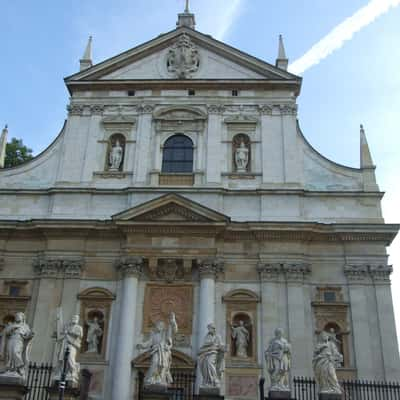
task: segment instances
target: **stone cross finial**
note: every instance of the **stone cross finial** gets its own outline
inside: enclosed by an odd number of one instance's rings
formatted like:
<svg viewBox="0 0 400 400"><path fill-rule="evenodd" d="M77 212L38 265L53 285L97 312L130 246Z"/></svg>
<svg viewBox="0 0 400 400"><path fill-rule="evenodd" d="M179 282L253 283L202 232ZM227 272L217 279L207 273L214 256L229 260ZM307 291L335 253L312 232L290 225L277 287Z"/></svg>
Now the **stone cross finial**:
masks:
<svg viewBox="0 0 400 400"><path fill-rule="evenodd" d="M185 13L189 13L189 0L186 0L186 1L185 12L184 10Z"/></svg>

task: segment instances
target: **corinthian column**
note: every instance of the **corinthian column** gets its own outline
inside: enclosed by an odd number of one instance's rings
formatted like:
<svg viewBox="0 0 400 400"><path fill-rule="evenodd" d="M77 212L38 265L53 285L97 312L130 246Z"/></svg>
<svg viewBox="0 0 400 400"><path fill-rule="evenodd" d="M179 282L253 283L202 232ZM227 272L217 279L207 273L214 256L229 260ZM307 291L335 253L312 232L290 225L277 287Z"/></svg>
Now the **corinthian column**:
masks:
<svg viewBox="0 0 400 400"><path fill-rule="evenodd" d="M136 315L136 307L138 280L143 268L143 259L140 257L133 257L121 260L117 266L122 276L122 290L120 304L118 337L115 353L113 369L112 399L127 400L131 400L131 362L133 357Z"/></svg>
<svg viewBox="0 0 400 400"><path fill-rule="evenodd" d="M219 261L215 259L207 259L205 260L199 260L198 264L200 279L200 291L198 325L198 349L202 345L202 341L207 333L207 325L212 322L215 323L215 281L218 273L223 272L223 264Z"/></svg>

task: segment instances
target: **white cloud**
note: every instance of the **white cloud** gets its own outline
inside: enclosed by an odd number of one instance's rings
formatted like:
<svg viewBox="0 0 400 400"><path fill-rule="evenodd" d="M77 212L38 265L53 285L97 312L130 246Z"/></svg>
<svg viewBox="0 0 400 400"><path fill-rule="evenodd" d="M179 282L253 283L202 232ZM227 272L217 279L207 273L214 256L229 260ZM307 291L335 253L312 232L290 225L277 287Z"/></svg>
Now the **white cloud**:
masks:
<svg viewBox="0 0 400 400"><path fill-rule="evenodd" d="M370 24L379 17L387 12L392 8L400 5L400 0L371 0L368 4L359 10L353 15L338 25L327 35L323 38L301 57L293 62L289 67L290 72L300 75L313 66L316 65L335 51L343 46L345 42L351 39L354 34Z"/></svg>

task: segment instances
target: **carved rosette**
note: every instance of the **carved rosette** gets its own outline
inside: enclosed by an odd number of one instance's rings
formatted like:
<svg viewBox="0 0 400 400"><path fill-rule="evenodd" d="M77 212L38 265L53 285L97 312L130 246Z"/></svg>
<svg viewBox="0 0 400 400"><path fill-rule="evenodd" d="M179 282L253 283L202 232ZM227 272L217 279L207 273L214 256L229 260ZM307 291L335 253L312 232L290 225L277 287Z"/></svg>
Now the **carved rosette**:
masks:
<svg viewBox="0 0 400 400"><path fill-rule="evenodd" d="M143 258L138 256L139 257L129 257L123 258L116 263L117 270L120 272L123 278L128 277L134 277L139 278L143 271L143 266L144 262Z"/></svg>
<svg viewBox="0 0 400 400"><path fill-rule="evenodd" d="M222 261L217 259L211 258L210 259L198 260L197 261L198 270L199 270L200 279L204 278L211 277L215 279L221 274L224 272L224 265Z"/></svg>
<svg viewBox="0 0 400 400"><path fill-rule="evenodd" d="M81 258L69 259L55 258L39 257L33 260L33 265L34 271L39 277L44 278L56 278L75 279L79 279L82 275L84 264L84 260Z"/></svg>

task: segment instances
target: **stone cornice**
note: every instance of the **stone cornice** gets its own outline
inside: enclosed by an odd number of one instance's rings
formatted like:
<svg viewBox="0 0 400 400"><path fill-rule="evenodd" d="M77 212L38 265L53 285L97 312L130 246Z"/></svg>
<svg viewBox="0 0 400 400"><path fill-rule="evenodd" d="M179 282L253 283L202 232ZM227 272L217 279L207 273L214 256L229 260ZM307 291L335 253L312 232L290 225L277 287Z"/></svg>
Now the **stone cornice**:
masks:
<svg viewBox="0 0 400 400"><path fill-rule="evenodd" d="M83 271L84 265L84 259L80 257L76 258L48 257L44 256L45 257L40 256L33 260L33 265L34 271L36 275L42 278L54 278L77 279L81 277Z"/></svg>
<svg viewBox="0 0 400 400"><path fill-rule="evenodd" d="M390 276L393 271L392 265L376 264L359 264L355 265L344 265L344 273L349 283L365 283L372 282L376 284L390 284Z"/></svg>
<svg viewBox="0 0 400 400"><path fill-rule="evenodd" d="M219 275L224 273L224 265L222 261L216 258L205 258L207 259L203 259L197 260L197 265L199 273L200 279L210 277L216 279Z"/></svg>
<svg viewBox="0 0 400 400"><path fill-rule="evenodd" d="M123 278L128 277L134 277L139 278L143 272L144 264L144 259L139 256L133 256L129 257L123 257L117 261L115 265L117 269L120 273Z"/></svg>
<svg viewBox="0 0 400 400"><path fill-rule="evenodd" d="M40 235L44 237L65 237L77 235L81 237L88 237L94 235L105 235L109 237L120 237L125 233L177 234L184 235L191 233L196 235L217 236L222 239L233 241L238 240L267 241L295 241L300 242L304 241L347 242L380 242L389 245L396 236L400 225L392 224L328 224L308 222L208 222L177 222L172 225L167 221L143 221L135 222L125 221L119 227L116 221L49 219L45 220L17 221L0 220L0 228L1 236L8 238L12 235L22 235L27 238Z"/></svg>

